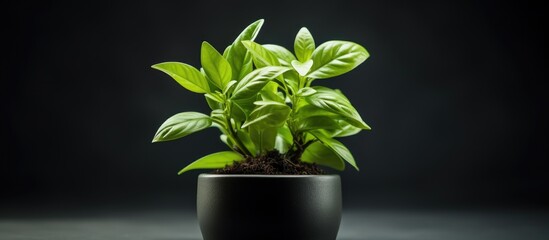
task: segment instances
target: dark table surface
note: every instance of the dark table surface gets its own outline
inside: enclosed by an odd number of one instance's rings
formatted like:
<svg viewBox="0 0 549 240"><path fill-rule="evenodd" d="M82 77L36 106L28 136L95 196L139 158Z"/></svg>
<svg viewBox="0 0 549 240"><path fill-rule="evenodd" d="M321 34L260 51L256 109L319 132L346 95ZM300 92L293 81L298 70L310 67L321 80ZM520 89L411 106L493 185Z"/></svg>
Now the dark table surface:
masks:
<svg viewBox="0 0 549 240"><path fill-rule="evenodd" d="M455 240L459 239L468 240L509 240L513 239L545 240L549 239L549 212L532 210L439 210L384 210L380 209L370 210L349 209L344 212L338 238L340 240L417 240ZM177 210L142 210L116 212L118 211L73 212L58 214L54 212L22 214L12 211L8 214L0 214L0 240L6 240L62 239L97 240L102 239L109 240L202 240L195 214L191 211Z"/></svg>

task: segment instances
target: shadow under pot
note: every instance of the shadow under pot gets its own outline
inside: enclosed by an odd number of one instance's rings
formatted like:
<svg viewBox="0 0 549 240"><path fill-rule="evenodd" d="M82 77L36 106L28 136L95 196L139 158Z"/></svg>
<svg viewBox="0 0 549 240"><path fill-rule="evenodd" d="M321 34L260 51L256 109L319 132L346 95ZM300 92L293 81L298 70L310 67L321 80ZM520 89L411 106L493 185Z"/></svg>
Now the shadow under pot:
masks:
<svg viewBox="0 0 549 240"><path fill-rule="evenodd" d="M340 175L235 175L213 174L202 174L198 176L197 201L197 213L200 227L204 240L267 240L271 239L282 240L336 240L341 218L342 200Z"/></svg>

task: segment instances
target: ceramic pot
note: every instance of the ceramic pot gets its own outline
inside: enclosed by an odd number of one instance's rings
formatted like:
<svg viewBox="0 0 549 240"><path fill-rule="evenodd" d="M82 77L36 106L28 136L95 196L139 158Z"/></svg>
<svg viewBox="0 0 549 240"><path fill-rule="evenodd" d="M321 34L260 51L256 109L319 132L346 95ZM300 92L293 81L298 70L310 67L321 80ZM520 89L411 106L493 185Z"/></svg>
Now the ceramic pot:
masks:
<svg viewBox="0 0 549 240"><path fill-rule="evenodd" d="M197 213L200 227L204 240L267 240L271 239L282 240L335 240L339 229L342 205L341 183L339 175L235 175L213 174L200 174L198 178L197 195Z"/></svg>

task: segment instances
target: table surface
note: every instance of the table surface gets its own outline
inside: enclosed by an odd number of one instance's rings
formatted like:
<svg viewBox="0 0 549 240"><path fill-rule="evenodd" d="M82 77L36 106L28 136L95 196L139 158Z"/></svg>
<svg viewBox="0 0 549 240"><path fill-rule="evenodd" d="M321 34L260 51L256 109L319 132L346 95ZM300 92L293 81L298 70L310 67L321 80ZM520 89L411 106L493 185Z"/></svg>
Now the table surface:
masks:
<svg viewBox="0 0 549 240"><path fill-rule="evenodd" d="M493 240L509 240L513 239L545 240L549 239L549 211L519 210L368 210L355 210L344 211L338 240L416 240ZM0 214L0 240L33 240L37 239L46 240L54 239L107 240L202 240L194 212L175 210L137 210L139 211L113 212L80 213L64 214L35 214L31 216L22 214Z"/></svg>

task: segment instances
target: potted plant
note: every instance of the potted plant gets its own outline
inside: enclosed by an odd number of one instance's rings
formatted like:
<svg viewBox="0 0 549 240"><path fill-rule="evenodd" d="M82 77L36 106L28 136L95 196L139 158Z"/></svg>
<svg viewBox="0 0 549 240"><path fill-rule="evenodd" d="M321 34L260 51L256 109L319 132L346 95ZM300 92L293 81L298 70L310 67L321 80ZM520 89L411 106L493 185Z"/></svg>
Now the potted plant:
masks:
<svg viewBox="0 0 549 240"><path fill-rule="evenodd" d="M279 45L261 44L254 41L264 21L260 19L248 26L222 53L207 42L203 42L201 48L201 69L184 63L166 62L151 66L169 75L187 90L203 95L211 110L210 114L195 112L181 112L167 119L156 132L153 142L170 141L210 127L217 127L221 132L220 138L231 150L213 153L194 161L181 170L179 174L196 169L217 169L210 173L198 175L197 210L200 228L205 240L240 239L280 239L319 240L336 238L341 218L341 187L339 175L326 173L319 165L342 171L345 167L345 161L358 171L358 167L350 151L337 138L353 135L363 130L370 130L350 101L341 91L318 85L316 80L332 78L350 71L367 59L370 55L361 45L347 41L327 41L317 47L311 34L306 28L301 28L295 38L294 53Z"/></svg>

